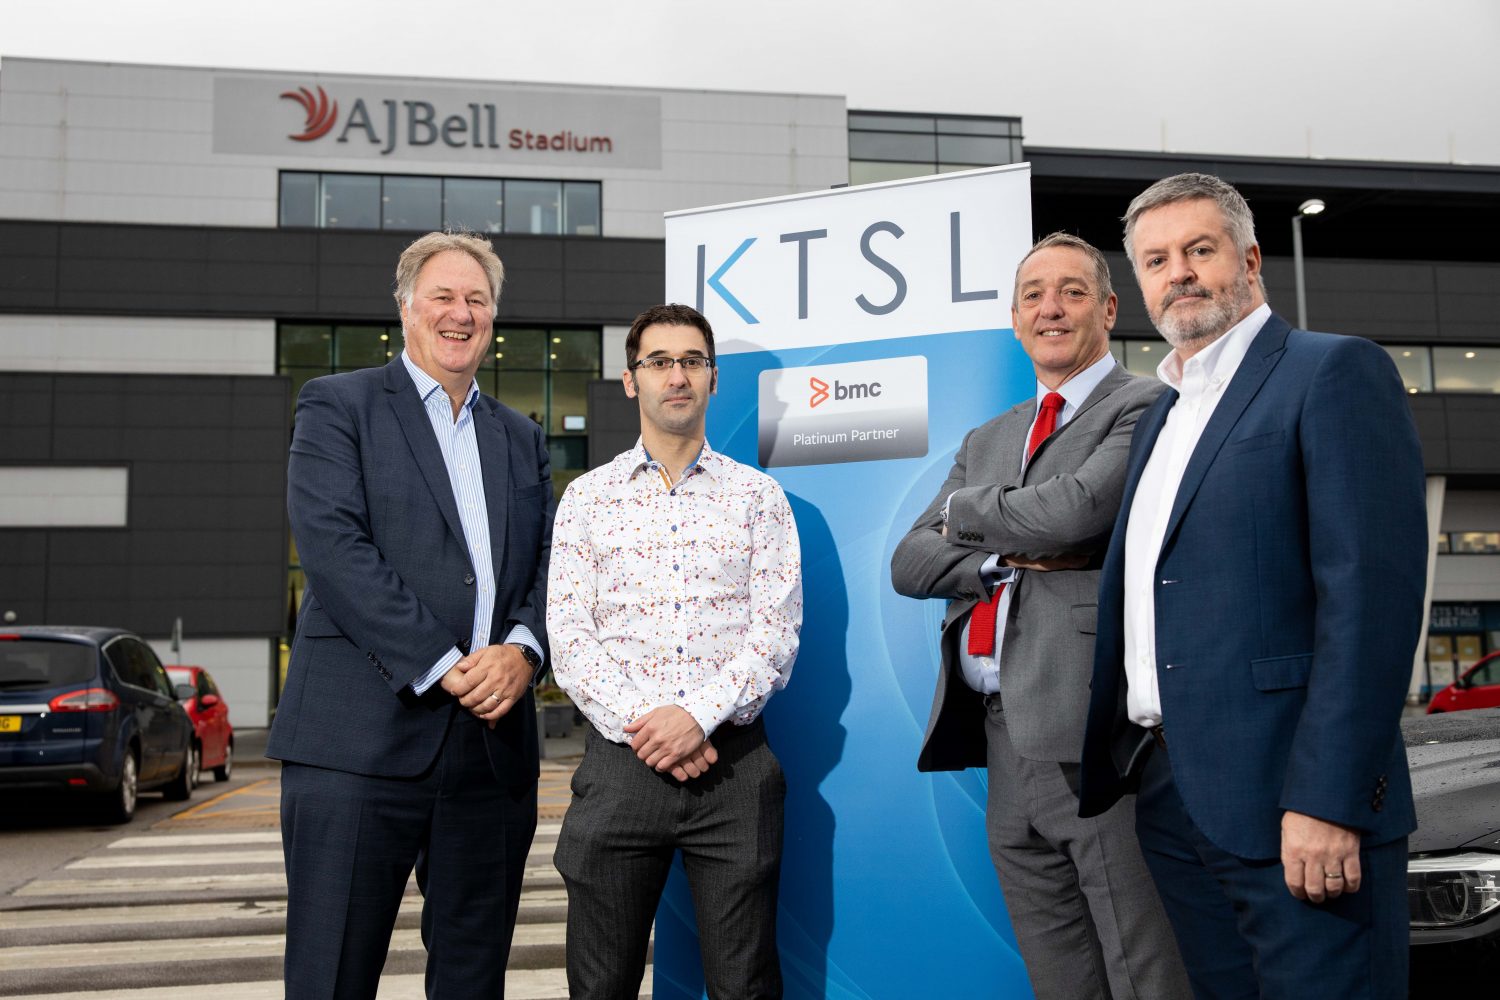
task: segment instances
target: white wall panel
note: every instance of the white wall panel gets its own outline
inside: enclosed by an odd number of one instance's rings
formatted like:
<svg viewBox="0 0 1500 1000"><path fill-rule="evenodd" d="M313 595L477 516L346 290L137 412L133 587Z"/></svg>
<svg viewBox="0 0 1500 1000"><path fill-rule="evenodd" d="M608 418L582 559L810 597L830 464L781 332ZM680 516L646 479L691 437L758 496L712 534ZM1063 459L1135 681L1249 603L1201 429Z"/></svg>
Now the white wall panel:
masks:
<svg viewBox="0 0 1500 1000"><path fill-rule="evenodd" d="M1441 530L1446 532L1469 531L1500 531L1500 491L1466 490L1453 490L1450 482L1444 504Z"/></svg>
<svg viewBox="0 0 1500 1000"><path fill-rule="evenodd" d="M1500 601L1500 555L1438 555L1433 595L1433 601L1468 603L1479 601Z"/></svg>
<svg viewBox="0 0 1500 1000"><path fill-rule="evenodd" d="M0 466L0 528L91 528L128 526L129 469L125 467Z"/></svg>
<svg viewBox="0 0 1500 1000"><path fill-rule="evenodd" d="M164 665L183 665L203 667L212 675L229 707L231 724L238 729L263 729L269 725L270 715L269 697L273 641L265 639L221 639L193 636L191 621L185 621L180 653L172 652L168 637L147 640Z"/></svg>
<svg viewBox="0 0 1500 1000"><path fill-rule="evenodd" d="M271 320L223 320L178 318L0 315L0 370L26 371L275 375L275 323Z"/></svg>

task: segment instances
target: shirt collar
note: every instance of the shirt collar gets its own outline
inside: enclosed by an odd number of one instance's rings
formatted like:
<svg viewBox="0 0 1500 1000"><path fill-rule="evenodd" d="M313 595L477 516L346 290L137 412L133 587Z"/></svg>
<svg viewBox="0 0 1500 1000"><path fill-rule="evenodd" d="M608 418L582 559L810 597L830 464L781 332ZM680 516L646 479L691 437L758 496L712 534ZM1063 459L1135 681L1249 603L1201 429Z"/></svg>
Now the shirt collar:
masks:
<svg viewBox="0 0 1500 1000"><path fill-rule="evenodd" d="M1174 390L1182 392L1185 372L1190 369L1196 370L1204 380L1221 386L1234 376L1255 337L1271 314L1270 305L1263 303L1224 333L1183 364L1175 348L1157 367L1157 376Z"/></svg>
<svg viewBox="0 0 1500 1000"><path fill-rule="evenodd" d="M1093 392L1117 363L1112 353L1106 352L1103 357L1071 377L1055 390L1049 388L1039 381L1036 385L1036 394L1039 401L1049 393L1055 391L1064 397L1065 404L1058 418L1063 421L1070 418Z"/></svg>
<svg viewBox="0 0 1500 1000"><path fill-rule="evenodd" d="M416 388L422 401L426 404L434 391L441 390L441 384L434 379L417 365L410 357L407 351L403 348L401 359ZM477 399L479 392L476 381L471 380L470 386L463 407L467 408L472 406Z"/></svg>
<svg viewBox="0 0 1500 1000"><path fill-rule="evenodd" d="M638 438L635 447L621 456L625 480L631 480L644 469L655 469L657 464L644 446L643 439ZM696 458L683 471L683 479L695 466L712 475L721 459L710 447L705 439Z"/></svg>

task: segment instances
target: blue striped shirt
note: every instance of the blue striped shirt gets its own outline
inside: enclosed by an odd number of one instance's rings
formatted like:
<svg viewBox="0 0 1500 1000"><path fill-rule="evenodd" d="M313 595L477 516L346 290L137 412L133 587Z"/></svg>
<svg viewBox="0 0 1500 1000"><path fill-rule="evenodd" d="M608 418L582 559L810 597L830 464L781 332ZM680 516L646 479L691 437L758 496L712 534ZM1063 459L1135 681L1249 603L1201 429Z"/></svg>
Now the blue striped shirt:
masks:
<svg viewBox="0 0 1500 1000"><path fill-rule="evenodd" d="M402 360L416 387L440 448L458 509L459 516L475 577L475 609L470 649L476 651L488 645L496 597L494 567L492 563L486 500L473 418L473 408L479 396L477 384L471 382L468 394L455 421L449 398L439 383L415 364L404 350ZM416 694L423 694L463 657L456 645L440 658L429 671L411 684ZM503 641L523 644L543 656L540 644L526 626L517 623Z"/></svg>

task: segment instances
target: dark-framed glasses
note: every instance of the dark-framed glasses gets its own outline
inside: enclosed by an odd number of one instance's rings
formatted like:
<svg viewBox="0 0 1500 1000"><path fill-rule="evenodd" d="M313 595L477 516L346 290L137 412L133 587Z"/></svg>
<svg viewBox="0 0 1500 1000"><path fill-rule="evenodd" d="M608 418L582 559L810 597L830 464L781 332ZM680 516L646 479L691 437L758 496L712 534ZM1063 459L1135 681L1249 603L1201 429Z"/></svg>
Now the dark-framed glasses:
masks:
<svg viewBox="0 0 1500 1000"><path fill-rule="evenodd" d="M677 358L658 356L641 358L630 367L637 369L641 369L658 374L665 374L675 365L680 365L686 374L690 375L710 370L714 365L713 359L703 356L689 356Z"/></svg>

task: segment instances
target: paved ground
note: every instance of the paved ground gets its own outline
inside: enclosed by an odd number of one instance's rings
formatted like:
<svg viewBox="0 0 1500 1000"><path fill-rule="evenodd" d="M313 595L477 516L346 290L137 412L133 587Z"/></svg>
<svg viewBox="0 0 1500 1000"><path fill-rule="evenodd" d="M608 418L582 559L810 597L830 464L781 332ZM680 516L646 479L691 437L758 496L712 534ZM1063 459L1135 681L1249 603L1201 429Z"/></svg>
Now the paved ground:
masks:
<svg viewBox="0 0 1500 1000"><path fill-rule="evenodd" d="M265 734L243 730L237 737L239 771L232 786L202 785L186 808L151 803L130 826L78 830L70 841L67 827L45 828L42 821L0 829L0 852L9 857L16 844L29 839L51 845L49 861L6 885L0 899L0 996L28 996L41 1000L199 1000L267 1000L282 997L281 958L284 945L286 890L279 831L279 765L259 759ZM511 1000L562 1000L568 995L563 967L567 896L550 858L570 796L569 782L582 750L581 733L549 741L542 765L538 831L529 860L506 990ZM401 911L381 985L380 1000L414 1000L423 996L424 951L419 932L420 898L412 881Z"/></svg>

